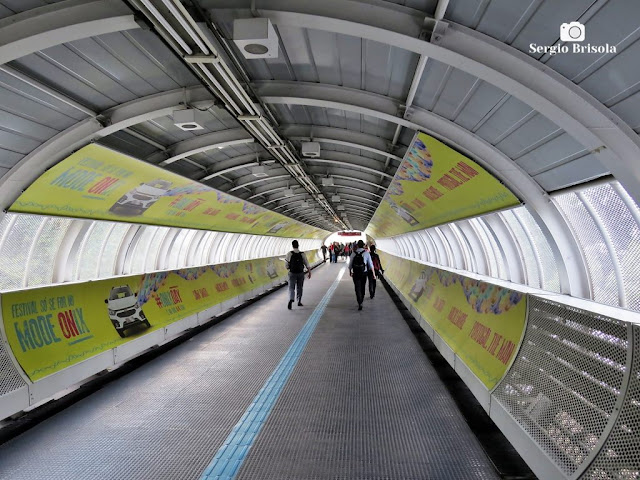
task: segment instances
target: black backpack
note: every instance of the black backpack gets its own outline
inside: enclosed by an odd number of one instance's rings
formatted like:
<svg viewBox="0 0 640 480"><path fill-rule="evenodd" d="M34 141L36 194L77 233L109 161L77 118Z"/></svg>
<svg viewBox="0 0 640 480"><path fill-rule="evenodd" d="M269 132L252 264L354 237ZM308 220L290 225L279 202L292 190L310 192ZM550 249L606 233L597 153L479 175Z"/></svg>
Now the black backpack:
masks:
<svg viewBox="0 0 640 480"><path fill-rule="evenodd" d="M356 252L352 264L352 270L354 275L362 276L365 272L365 264L363 256L363 252Z"/></svg>
<svg viewBox="0 0 640 480"><path fill-rule="evenodd" d="M297 253L292 251L291 256L289 263L289 269L291 273L304 273L304 264L302 255L301 251Z"/></svg>

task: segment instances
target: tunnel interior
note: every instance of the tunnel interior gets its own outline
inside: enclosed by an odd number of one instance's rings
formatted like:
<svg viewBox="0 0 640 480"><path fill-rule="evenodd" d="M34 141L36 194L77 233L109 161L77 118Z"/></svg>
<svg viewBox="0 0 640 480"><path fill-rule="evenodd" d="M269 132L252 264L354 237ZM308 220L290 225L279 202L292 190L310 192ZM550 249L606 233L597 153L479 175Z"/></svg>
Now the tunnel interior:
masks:
<svg viewBox="0 0 640 480"><path fill-rule="evenodd" d="M321 357L320 337L346 350L341 362L358 362L386 346L368 335L399 335L391 299L396 297L488 417L538 478L640 479L640 284L640 168L639 109L640 3L621 0L543 0L516 2L497 0L339 0L287 2L271 0L0 0L0 315L0 430L104 374L188 335L243 322L260 332L259 304L284 325L264 334L267 344L283 338L300 349L287 384L312 389L295 375L311 374L311 357L331 370L342 367ZM361 240L376 247L382 266L378 298L367 334L329 317L338 308L353 309L346 297L350 264L326 265L322 246ZM276 309L277 289L290 280L286 259L295 239L309 262L308 294L315 306L293 327ZM258 461L287 448L264 433L239 471L248 478L267 478ZM401 476L417 475L428 455L416 445L406 470L389 470ZM419 369L397 374L427 389L435 388ZM303 478L308 472L281 465L267 475ZM355 476L376 478L389 466L382 461ZM403 425L409 417L379 415L386 427ZM189 474L215 478L201 458ZM295 410L286 390L272 405ZM382 379L394 376L390 364L376 363ZM352 406L347 385L332 377L344 389L341 407ZM312 475L337 475L328 461ZM374 373L341 365L354 378ZM284 438L290 426L283 416L276 432ZM399 344L414 366L419 353ZM206 344L221 351L232 348L215 342L215 334ZM315 450L313 441L297 445L306 454ZM229 314L249 301L248 313ZM350 458L357 458L359 446L349 445ZM350 338L370 344L344 344ZM466 478L484 478L479 470Z"/></svg>

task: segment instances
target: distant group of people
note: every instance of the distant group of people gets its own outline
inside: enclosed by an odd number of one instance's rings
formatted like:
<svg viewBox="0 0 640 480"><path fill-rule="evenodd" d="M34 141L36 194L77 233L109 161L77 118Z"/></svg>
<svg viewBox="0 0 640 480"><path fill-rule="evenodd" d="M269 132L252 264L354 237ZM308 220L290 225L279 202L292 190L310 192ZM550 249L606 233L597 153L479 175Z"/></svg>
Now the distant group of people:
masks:
<svg viewBox="0 0 640 480"><path fill-rule="evenodd" d="M323 244L321 248L323 255L323 261L326 262L327 252L331 263L337 263L337 259L341 255L345 258L349 258L348 268L354 283L358 310L362 310L366 289L367 279L369 283L369 292L371 300L375 297L376 287L376 279L380 279L384 273L379 256L376 252L375 245L366 245L362 239L357 242L344 244L335 242L327 246ZM291 309L297 294L298 306L304 306L301 302L305 274L311 279L311 268L304 252L300 252L298 241L294 240L292 244L293 250L288 253L285 259L286 266L289 271L289 296L288 309Z"/></svg>
<svg viewBox="0 0 640 480"><path fill-rule="evenodd" d="M346 259L348 257L349 257L353 250L353 246L350 244L345 244L336 242L332 242L328 247L323 244L321 248L323 255L323 261L326 262L327 258L327 253L329 253L329 259L330 263L337 263L339 257L341 256Z"/></svg>

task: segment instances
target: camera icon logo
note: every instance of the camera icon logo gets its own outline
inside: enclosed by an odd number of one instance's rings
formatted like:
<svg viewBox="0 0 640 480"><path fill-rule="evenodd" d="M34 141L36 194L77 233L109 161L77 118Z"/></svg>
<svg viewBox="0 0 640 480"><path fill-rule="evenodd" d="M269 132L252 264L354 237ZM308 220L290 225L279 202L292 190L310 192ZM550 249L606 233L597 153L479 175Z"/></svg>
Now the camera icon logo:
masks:
<svg viewBox="0 0 640 480"><path fill-rule="evenodd" d="M563 42L581 42L585 40L585 26L581 23L576 21L576 22L565 23L561 24L560 29L560 40Z"/></svg>

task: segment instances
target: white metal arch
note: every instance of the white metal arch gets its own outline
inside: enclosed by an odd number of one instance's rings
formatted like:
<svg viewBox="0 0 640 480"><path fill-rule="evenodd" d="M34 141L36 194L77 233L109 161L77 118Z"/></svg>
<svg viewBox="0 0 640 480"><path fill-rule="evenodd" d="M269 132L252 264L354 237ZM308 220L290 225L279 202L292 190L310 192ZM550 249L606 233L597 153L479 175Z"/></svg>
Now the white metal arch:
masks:
<svg viewBox="0 0 640 480"><path fill-rule="evenodd" d="M342 18L344 8L331 9L332 2L306 2L296 6L296 12L280 10L277 0L263 0L255 7L260 15L271 19L274 24L293 27L316 29L358 37L384 43L429 57L456 68L495 86L535 109L565 131L589 150L597 154L597 159L612 172L634 199L640 199L640 169L636 169L629 158L640 158L640 140L630 127L616 115L586 92L545 65L505 44L471 29L449 22L447 32L434 42L427 42L415 37L387 29L391 19L375 19L371 9L350 12ZM416 23L416 10L410 15L407 10L403 14L406 28L400 32L410 31L410 26ZM382 28L378 27L381 23L386 23Z"/></svg>
<svg viewBox="0 0 640 480"><path fill-rule="evenodd" d="M304 84L292 89L295 93L306 96L287 97L286 93L291 90L289 82L263 82L259 88L263 93L282 94L262 97L268 103L279 103L320 106L356 112L379 118L417 130L425 131L452 145L482 165L501 179L522 199L536 210L552 234L558 264L565 268L568 273L561 275L563 292L584 297L588 296L587 271L574 236L559 211L548 199L548 195L526 172L503 153L489 143L455 123L426 110L414 109L411 122L390 113L397 102L387 97L362 91L339 87L316 84ZM378 105L383 111L379 111L352 104L356 100L363 104Z"/></svg>
<svg viewBox="0 0 640 480"><path fill-rule="evenodd" d="M317 163L331 165L339 165L337 166L352 168L359 171L363 171L388 178L393 180L393 176L376 169L358 164L344 161L336 160L332 160L325 158L309 158L305 159L305 163Z"/></svg>

